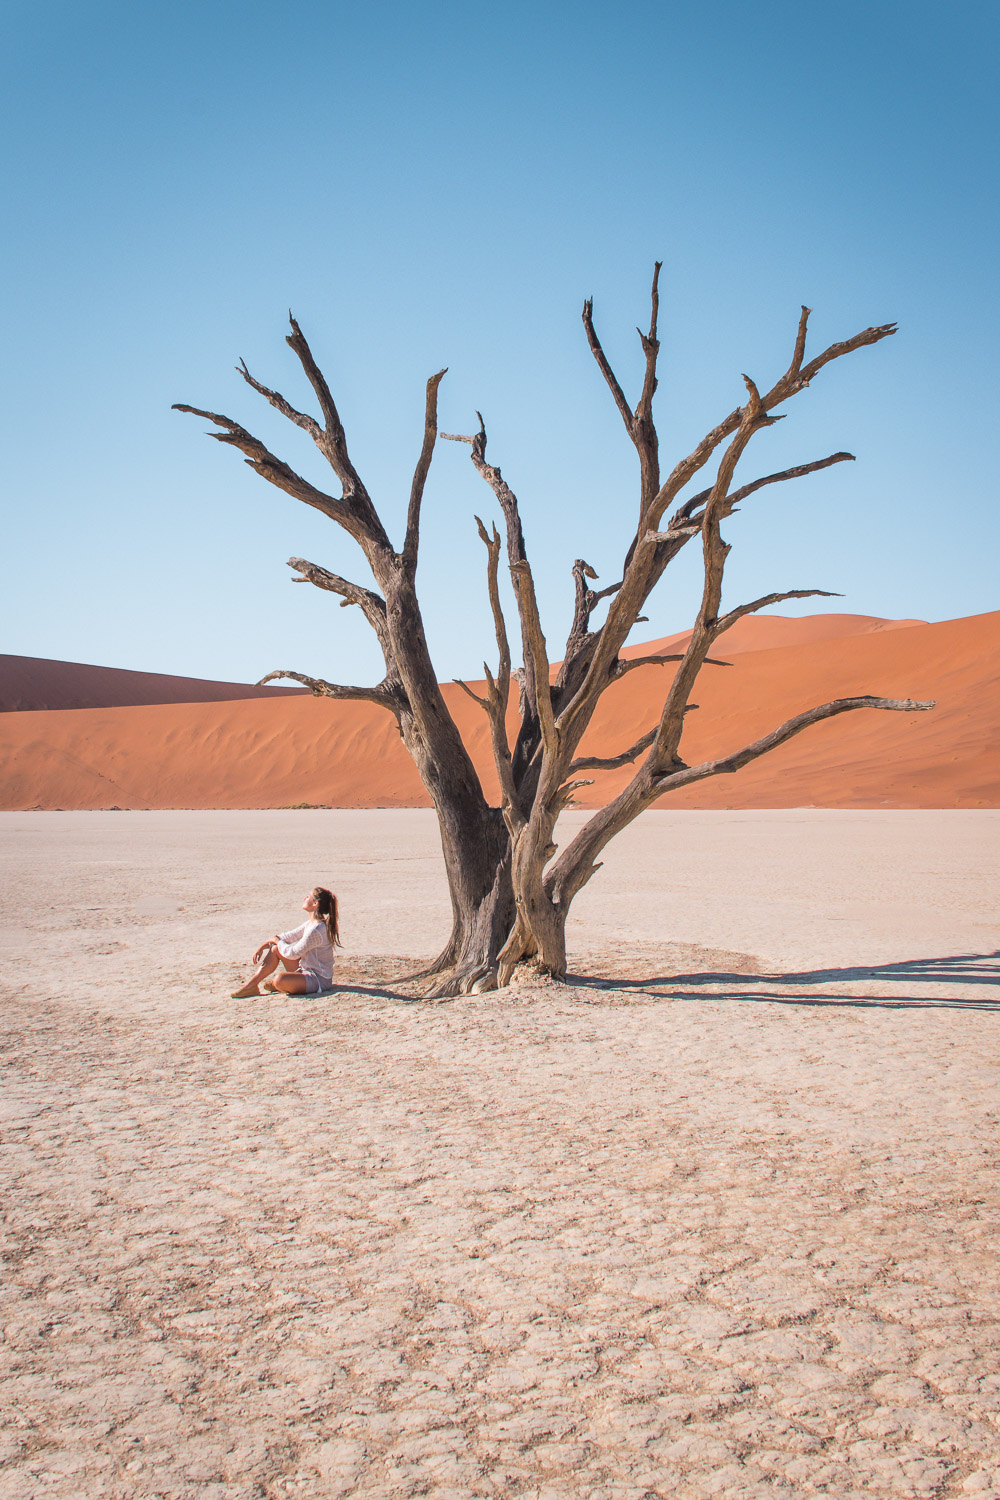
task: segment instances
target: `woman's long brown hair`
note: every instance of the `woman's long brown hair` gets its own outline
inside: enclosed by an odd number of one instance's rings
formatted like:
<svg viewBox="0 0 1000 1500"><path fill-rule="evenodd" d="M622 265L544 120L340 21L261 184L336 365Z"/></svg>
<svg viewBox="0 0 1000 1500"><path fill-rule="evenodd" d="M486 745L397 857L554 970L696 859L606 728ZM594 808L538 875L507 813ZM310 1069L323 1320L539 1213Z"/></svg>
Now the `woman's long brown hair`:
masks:
<svg viewBox="0 0 1000 1500"><path fill-rule="evenodd" d="M332 948L342 946L339 936L338 903L336 896L325 888L318 887L313 890L313 895L317 903L317 915L324 921Z"/></svg>

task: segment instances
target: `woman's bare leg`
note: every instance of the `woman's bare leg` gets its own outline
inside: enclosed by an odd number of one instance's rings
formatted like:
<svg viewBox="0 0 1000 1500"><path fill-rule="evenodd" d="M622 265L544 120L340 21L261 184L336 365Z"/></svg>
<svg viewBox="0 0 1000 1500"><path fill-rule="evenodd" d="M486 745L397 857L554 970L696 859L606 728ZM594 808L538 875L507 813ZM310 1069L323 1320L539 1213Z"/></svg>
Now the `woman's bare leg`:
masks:
<svg viewBox="0 0 1000 1500"><path fill-rule="evenodd" d="M276 969L281 961L277 949L273 947L269 947L251 978L236 991L232 993L232 998L242 999L260 996L259 984Z"/></svg>
<svg viewBox="0 0 1000 1500"><path fill-rule="evenodd" d="M306 976L296 970L284 973L279 973L273 979L268 981L266 987L273 992L279 992L287 994L304 994L307 990L307 981Z"/></svg>
<svg viewBox="0 0 1000 1500"><path fill-rule="evenodd" d="M280 962L286 973L279 973L264 980L263 988L271 993L283 990L288 993L301 993L299 989L288 990L286 981L291 977L297 980L301 978L298 959L281 957Z"/></svg>

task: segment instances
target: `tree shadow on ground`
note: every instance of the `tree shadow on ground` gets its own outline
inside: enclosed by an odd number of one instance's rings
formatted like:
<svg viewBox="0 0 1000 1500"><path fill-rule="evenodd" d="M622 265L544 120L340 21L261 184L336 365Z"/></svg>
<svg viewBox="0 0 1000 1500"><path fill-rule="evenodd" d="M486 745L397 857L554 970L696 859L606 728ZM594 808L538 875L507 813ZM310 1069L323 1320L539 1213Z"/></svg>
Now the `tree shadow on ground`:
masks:
<svg viewBox="0 0 1000 1500"><path fill-rule="evenodd" d="M367 998L396 1001L402 1003L413 1003L423 999L422 994L384 984L373 984L344 983L337 981L332 988L323 991L316 995L295 997L304 1000L322 1000L337 996L349 995Z"/></svg>
<svg viewBox="0 0 1000 1500"><path fill-rule="evenodd" d="M425 982L408 978L423 967L420 960L413 958L379 955L353 955L349 960L340 962L335 967L332 988L317 996L302 998L311 999L329 998L331 993L407 1003L412 1003L421 999Z"/></svg>
<svg viewBox="0 0 1000 1500"><path fill-rule="evenodd" d="M709 999L768 1002L802 1006L833 1006L895 1008L961 1008L982 1011L1000 1011L1000 996L892 994L879 995L790 993L812 985L834 991L838 985L857 983L925 984L1000 987L1000 950L989 954L949 955L941 958L908 960L881 965L831 968L785 973L700 972L618 979L607 976L568 975L568 983L608 990L646 992L652 996L693 1001ZM723 994L706 993L701 987L726 987Z"/></svg>

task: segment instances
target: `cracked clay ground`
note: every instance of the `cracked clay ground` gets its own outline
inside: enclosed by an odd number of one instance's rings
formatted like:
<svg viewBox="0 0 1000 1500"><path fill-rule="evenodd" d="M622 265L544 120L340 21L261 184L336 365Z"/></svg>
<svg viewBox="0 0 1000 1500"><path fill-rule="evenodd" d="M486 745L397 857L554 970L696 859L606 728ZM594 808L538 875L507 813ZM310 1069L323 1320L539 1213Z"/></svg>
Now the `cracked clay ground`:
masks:
<svg viewBox="0 0 1000 1500"><path fill-rule="evenodd" d="M0 1286L0 1498L499 1497L700 1500L701 1496L1000 1497L1000 1228L996 814L936 825L895 816L682 815L672 834L709 832L666 873L637 843L623 849L619 908L609 893L581 909L574 982L434 1005L413 1002L384 953L429 953L443 912L432 833L424 814L8 814L4 831L3 1270ZM293 911L332 848L350 933L337 995L311 1000L228 1001L247 949ZM716 839L746 892L740 906L705 892L699 862ZM831 895L819 914L809 881Z"/></svg>

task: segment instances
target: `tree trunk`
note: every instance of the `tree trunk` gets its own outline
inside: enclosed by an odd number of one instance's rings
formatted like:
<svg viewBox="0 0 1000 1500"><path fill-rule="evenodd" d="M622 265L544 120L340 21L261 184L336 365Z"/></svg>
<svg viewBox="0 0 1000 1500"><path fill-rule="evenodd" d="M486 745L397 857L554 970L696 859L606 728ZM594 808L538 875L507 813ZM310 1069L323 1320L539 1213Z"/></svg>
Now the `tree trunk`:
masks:
<svg viewBox="0 0 1000 1500"><path fill-rule="evenodd" d="M516 905L517 919L501 952L498 977L501 986L508 983L518 964L531 959L535 968L555 978L564 978L566 970L565 915L553 902L544 884L545 867L556 851L553 839L557 813L538 795L531 819L517 831L513 842L512 861L513 888Z"/></svg>
<svg viewBox="0 0 1000 1500"><path fill-rule="evenodd" d="M431 997L469 993L475 985L480 991L496 988L498 958L514 924L516 912L512 882L510 837L500 810L491 808L485 821L463 818L453 801L436 807L453 910L453 925L449 943L427 972L427 977L436 979L426 993Z"/></svg>
<svg viewBox="0 0 1000 1500"><path fill-rule="evenodd" d="M496 959L514 920L510 836L501 811L488 805L475 768L443 697L430 658L412 578L394 557L376 568L376 577L386 593L388 633L407 700L407 709L400 715L400 732L437 813L453 912L452 936L429 974L440 976L428 995L464 994L481 981L484 988L495 988Z"/></svg>

